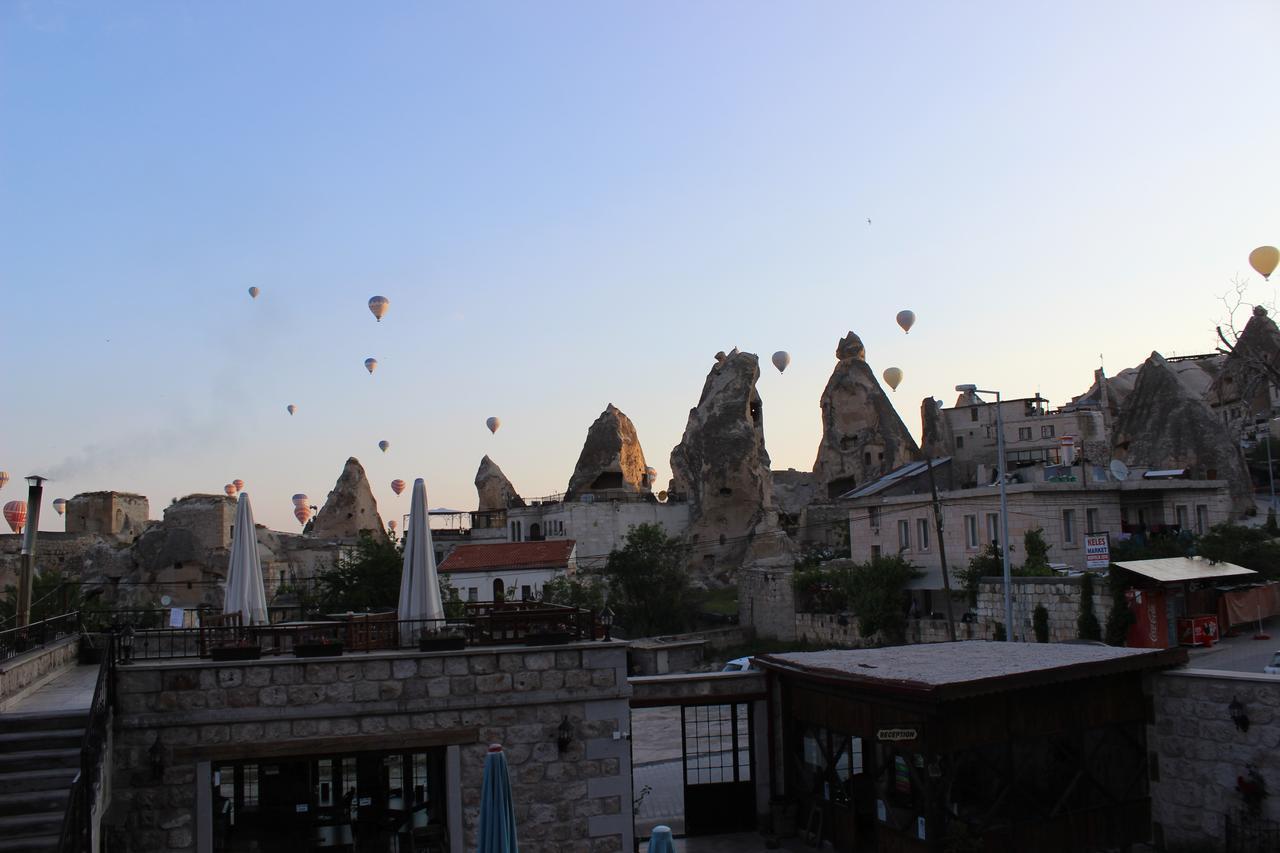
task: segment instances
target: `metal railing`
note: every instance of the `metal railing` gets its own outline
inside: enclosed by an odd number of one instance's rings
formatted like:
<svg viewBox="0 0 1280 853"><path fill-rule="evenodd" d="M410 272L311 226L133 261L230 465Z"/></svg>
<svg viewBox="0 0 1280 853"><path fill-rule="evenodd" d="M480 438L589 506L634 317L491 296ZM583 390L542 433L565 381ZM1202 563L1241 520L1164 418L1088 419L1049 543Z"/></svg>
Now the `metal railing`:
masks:
<svg viewBox="0 0 1280 853"><path fill-rule="evenodd" d="M0 661L4 661L23 653L40 648L63 638L79 632L79 611L72 611L21 627L10 628L0 631Z"/></svg>
<svg viewBox="0 0 1280 853"><path fill-rule="evenodd" d="M100 667L81 745L80 768L73 782L65 814L58 846L58 853L88 853L93 850L95 793L102 783L105 752L114 700L115 685L114 681L115 637L107 634L105 653Z"/></svg>
<svg viewBox="0 0 1280 853"><path fill-rule="evenodd" d="M119 636L114 655L119 663L180 658L249 659L270 655L294 655L300 657L406 649L441 650L484 646L549 644L596 639L603 635L595 614L588 610L536 602L468 603L459 617L434 620L399 620L395 611L380 613L353 613L331 619L247 626L223 620L220 614L207 614L199 628L128 629Z"/></svg>
<svg viewBox="0 0 1280 853"><path fill-rule="evenodd" d="M1245 809L1226 815L1225 824L1225 853L1273 853L1280 848L1280 823L1251 813Z"/></svg>

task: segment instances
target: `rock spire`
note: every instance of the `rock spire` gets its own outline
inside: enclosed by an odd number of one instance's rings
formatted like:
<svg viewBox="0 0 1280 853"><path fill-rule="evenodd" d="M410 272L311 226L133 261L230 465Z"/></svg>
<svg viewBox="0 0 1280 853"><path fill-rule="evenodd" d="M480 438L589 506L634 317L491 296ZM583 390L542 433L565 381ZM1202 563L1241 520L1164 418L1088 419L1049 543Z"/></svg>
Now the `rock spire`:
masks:
<svg viewBox="0 0 1280 853"><path fill-rule="evenodd" d="M566 491L566 500L575 500L584 494L633 496L650 493L652 485L649 480L645 458L634 425L629 417L610 403L589 428L586 439Z"/></svg>
<svg viewBox="0 0 1280 853"><path fill-rule="evenodd" d="M328 494L324 504L315 518L311 534L318 538L331 538L354 539L366 532L376 538L385 538L387 534L365 471L357 458L351 457L346 461L343 470L334 487Z"/></svg>

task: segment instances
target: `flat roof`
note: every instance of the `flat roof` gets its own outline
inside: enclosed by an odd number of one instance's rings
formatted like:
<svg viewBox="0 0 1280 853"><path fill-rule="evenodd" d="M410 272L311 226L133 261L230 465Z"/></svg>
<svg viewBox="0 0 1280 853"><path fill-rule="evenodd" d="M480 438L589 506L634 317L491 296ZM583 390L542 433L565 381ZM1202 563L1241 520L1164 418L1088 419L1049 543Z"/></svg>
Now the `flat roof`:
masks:
<svg viewBox="0 0 1280 853"><path fill-rule="evenodd" d="M931 467L935 469L951 461L950 455L925 461L911 462L871 482L839 496L838 500L854 499L871 496L880 492L900 482L908 480L918 474L924 473Z"/></svg>
<svg viewBox="0 0 1280 853"><path fill-rule="evenodd" d="M940 701L1123 672L1131 672L1177 665L1187 662L1186 649L1140 649L1090 645L973 641L919 644L871 649L771 654L754 658L766 669L858 689L858 693L910 695L929 700Z"/></svg>
<svg viewBox="0 0 1280 853"><path fill-rule="evenodd" d="M1257 575L1257 572L1231 563L1210 561L1198 556L1151 559L1117 562L1116 566L1162 583L1168 583L1198 580L1209 580L1218 578Z"/></svg>

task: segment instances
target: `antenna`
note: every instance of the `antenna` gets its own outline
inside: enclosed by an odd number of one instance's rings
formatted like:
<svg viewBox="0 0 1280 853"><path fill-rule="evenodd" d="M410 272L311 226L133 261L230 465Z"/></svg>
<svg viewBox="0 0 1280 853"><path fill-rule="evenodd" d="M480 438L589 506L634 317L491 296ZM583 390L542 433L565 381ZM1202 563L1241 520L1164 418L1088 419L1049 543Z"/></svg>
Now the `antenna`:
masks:
<svg viewBox="0 0 1280 853"><path fill-rule="evenodd" d="M1119 481L1125 481L1129 476L1129 469L1127 465L1119 459L1113 459L1109 466L1110 471L1113 477Z"/></svg>

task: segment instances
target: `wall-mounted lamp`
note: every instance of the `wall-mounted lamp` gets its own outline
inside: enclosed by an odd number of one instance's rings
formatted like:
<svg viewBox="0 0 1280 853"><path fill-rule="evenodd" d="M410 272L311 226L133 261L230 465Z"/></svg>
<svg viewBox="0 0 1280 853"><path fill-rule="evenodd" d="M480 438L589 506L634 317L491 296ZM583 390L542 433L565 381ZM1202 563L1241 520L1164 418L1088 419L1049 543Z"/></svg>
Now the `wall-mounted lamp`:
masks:
<svg viewBox="0 0 1280 853"><path fill-rule="evenodd" d="M600 622L604 630L603 640L607 641L611 641L611 629L613 625L615 613L606 605L599 615Z"/></svg>
<svg viewBox="0 0 1280 853"><path fill-rule="evenodd" d="M148 751L149 762L153 781L158 781L162 778L164 768L163 751L158 736Z"/></svg>
<svg viewBox="0 0 1280 853"><path fill-rule="evenodd" d="M1231 719L1239 731L1243 732L1247 732L1250 726L1250 721L1244 706L1234 695L1233 699L1228 708Z"/></svg>
<svg viewBox="0 0 1280 853"><path fill-rule="evenodd" d="M557 729L557 745L559 753L564 753L572 743L573 737L573 727L566 714L563 718Z"/></svg>

